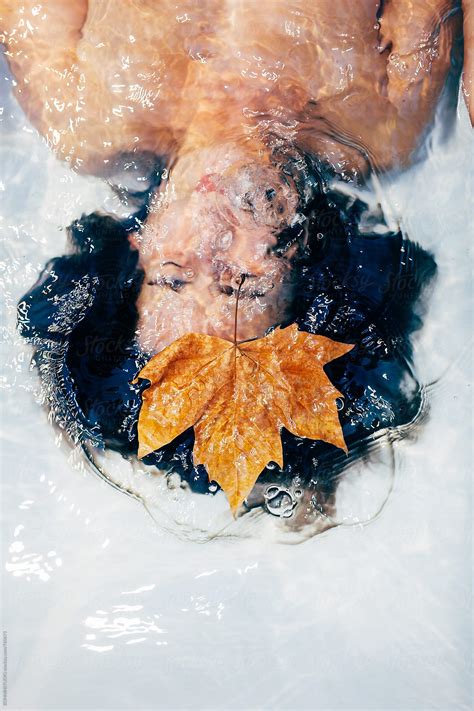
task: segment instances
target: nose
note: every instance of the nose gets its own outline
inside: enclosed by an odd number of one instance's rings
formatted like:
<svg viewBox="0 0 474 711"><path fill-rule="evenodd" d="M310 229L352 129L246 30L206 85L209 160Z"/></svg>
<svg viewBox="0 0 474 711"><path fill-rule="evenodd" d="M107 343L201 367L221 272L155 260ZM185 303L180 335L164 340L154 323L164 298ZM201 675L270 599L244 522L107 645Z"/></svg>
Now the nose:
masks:
<svg viewBox="0 0 474 711"><path fill-rule="evenodd" d="M243 268L241 270L237 265L231 268L228 264L217 269L217 277L219 284L223 291L231 293L238 289L246 275L247 270Z"/></svg>

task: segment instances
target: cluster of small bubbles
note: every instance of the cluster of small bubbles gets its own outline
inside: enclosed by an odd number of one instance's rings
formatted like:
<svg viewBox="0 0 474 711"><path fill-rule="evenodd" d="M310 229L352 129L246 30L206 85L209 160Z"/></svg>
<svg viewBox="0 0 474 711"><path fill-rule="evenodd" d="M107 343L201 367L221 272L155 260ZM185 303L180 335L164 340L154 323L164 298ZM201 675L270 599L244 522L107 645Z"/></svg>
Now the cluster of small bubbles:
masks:
<svg viewBox="0 0 474 711"><path fill-rule="evenodd" d="M172 472L168 474L166 481L168 489L173 490L177 489L182 488L184 483L178 473Z"/></svg>
<svg viewBox="0 0 474 711"><path fill-rule="evenodd" d="M296 498L299 499L303 496L304 490L303 486L303 482L300 476L296 475L293 479L292 484L293 493Z"/></svg>
<svg viewBox="0 0 474 711"><path fill-rule="evenodd" d="M324 511L322 504L318 501L318 499L316 495L312 495L311 500L311 505L315 511L322 515Z"/></svg>

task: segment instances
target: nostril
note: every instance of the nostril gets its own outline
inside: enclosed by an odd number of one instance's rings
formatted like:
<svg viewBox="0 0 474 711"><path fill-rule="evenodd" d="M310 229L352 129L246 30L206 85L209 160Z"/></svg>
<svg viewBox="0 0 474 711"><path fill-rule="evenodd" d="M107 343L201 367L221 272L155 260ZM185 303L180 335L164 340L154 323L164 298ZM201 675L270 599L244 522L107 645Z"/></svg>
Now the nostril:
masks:
<svg viewBox="0 0 474 711"><path fill-rule="evenodd" d="M216 269L215 276L220 292L229 296L236 293L241 285L242 285L245 279L251 276L246 270L233 267L220 263Z"/></svg>

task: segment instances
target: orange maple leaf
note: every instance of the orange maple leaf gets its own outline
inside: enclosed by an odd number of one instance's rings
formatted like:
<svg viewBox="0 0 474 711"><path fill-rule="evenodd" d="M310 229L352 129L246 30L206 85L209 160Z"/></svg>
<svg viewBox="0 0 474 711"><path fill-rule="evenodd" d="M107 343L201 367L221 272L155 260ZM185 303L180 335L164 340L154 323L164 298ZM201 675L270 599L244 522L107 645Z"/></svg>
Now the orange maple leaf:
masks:
<svg viewBox="0 0 474 711"><path fill-rule="evenodd" d="M210 480L217 482L225 492L234 513L250 492L263 469L271 460L283 468L283 454L280 434L282 426L297 436L328 442L347 451L335 401L341 395L331 383L323 370L324 365L348 352L353 346L301 331L294 324L284 329L278 328L265 337L247 342L235 343L216 337L191 333L180 338L151 359L137 376L152 383L143 393L138 425L139 449L137 455L141 458L167 444L188 428L194 427L195 441L193 452L194 463L205 465Z"/></svg>

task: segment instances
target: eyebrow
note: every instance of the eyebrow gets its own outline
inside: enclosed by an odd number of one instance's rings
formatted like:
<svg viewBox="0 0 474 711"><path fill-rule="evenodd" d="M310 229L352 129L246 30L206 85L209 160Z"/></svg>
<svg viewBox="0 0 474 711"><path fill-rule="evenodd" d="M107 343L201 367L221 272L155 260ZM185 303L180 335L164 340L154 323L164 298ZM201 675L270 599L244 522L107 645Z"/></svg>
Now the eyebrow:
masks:
<svg viewBox="0 0 474 711"><path fill-rule="evenodd" d="M171 265L173 265L179 268L184 268L184 265L179 264L173 261L167 261L162 263L162 266Z"/></svg>

